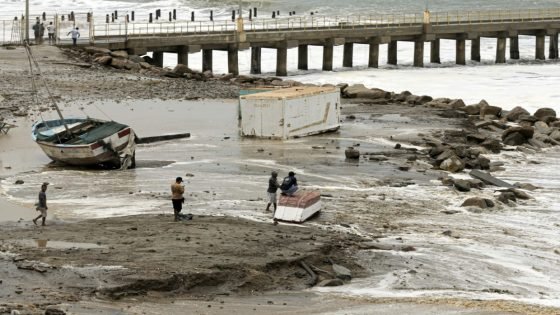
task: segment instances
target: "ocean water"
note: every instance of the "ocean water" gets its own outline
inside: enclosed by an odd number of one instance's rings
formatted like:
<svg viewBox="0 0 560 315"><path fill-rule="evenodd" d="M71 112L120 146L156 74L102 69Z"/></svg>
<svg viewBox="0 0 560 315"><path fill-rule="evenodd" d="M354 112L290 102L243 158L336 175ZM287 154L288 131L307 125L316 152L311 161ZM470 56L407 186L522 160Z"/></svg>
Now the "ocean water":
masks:
<svg viewBox="0 0 560 315"><path fill-rule="evenodd" d="M233 215L264 221L269 220L269 214L263 212L263 186L270 170L277 169L284 173L294 168L308 186L343 197L326 201L319 224L327 222L330 228L345 229L334 223L353 222L350 230L368 236L377 233L368 229L368 222L378 220L378 214L385 205L395 205L395 223L404 227L394 234L389 231L383 241L416 246L417 252L368 251L361 254L360 261L371 268L373 275L341 287L316 290L356 297L462 297L480 299L508 299L560 307L560 255L559 202L560 182L555 170L560 166L560 153L556 148L533 155L511 152L489 158L506 162L506 170L494 175L511 182L529 182L543 188L531 193L536 199L521 202L514 208L501 208L491 212L475 213L459 207L464 198L435 182L426 181L416 185L398 188L375 186L376 181L401 175L385 165L354 165L344 162L340 149L358 142L365 151L383 151L395 145L380 136L374 126L358 122L344 124L340 135L276 142L242 140L237 137L235 102L123 102L120 110L112 104L97 104L116 119L132 120L136 131L148 135L160 132L193 132L192 139L138 148L139 169L125 172L87 171L47 167L48 161L35 150L36 158L28 164L31 171L12 176L1 183L1 193L13 201L29 206L36 194L34 187L46 180L54 183L49 193L54 215L63 219L71 219L160 212L168 207L167 192L170 178L189 173L187 186L189 210L196 214ZM397 92L404 90L436 97L462 98L467 104L483 100L506 109L521 105L532 112L541 107L551 107L560 112L560 62L534 60L534 37L520 36L521 59L504 65L494 65L496 42L490 39L481 39L482 63L470 62L465 66L454 65L454 41L441 40L441 65L428 64L429 45L425 50L425 68L412 68L412 44L399 42L399 66L386 66L386 44L380 47L380 69L367 69L367 45L354 45L354 68L342 68L342 47L335 47L333 72L321 72L322 49L310 47L310 71L297 71L297 50L288 51L289 79L312 83L358 83ZM547 0L531 1L518 0L474 1L443 0L411 1L354 0L350 1L270 1L242 1L243 7L258 7L261 16L269 17L271 10L290 11L305 15L314 10L318 15L378 13L419 13L427 6L431 11L546 8L560 7L560 2ZM88 8L102 16L114 10L125 12L132 9L145 13L161 8L164 12L177 7L183 15L193 10L202 17L212 10L216 16L227 19L239 1L60 1L55 3L38 0L31 4L36 11L61 12ZM275 50L263 49L263 75L274 75L276 55ZM226 53L215 51L214 56L214 72L227 72ZM2 15L10 16L22 11L23 1L4 2ZM250 52L239 53L240 72L249 73ZM191 54L189 64L192 68L201 70L201 54ZM155 113L168 123L155 129L149 122ZM176 56L166 53L164 66L175 67ZM295 156L309 155L316 162L309 166ZM326 151L308 151L312 143L326 145ZM488 197L494 196L495 189L487 188L477 194ZM398 215L401 208L414 210L412 215ZM29 186L13 185L14 180L23 178ZM445 209L461 211L453 216L441 214ZM448 229L460 237L452 238L441 234ZM380 262L397 267L389 270L379 267Z"/></svg>

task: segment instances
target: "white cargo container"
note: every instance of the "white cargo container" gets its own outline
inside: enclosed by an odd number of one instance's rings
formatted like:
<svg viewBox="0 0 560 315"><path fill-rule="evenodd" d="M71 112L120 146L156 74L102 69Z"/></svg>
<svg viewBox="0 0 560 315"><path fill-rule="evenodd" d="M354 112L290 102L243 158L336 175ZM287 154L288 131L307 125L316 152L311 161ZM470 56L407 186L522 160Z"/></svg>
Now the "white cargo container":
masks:
<svg viewBox="0 0 560 315"><path fill-rule="evenodd" d="M340 93L337 87L293 87L291 88L280 89L240 96L240 124L242 136L262 137L280 139L285 139L310 135L324 132L337 130L340 126Z"/></svg>

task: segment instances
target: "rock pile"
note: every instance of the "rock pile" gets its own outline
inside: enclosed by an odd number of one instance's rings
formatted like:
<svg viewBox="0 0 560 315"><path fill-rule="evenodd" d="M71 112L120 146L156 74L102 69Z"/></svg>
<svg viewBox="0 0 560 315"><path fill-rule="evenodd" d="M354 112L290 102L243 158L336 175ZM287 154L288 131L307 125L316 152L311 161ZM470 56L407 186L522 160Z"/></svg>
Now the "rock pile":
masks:
<svg viewBox="0 0 560 315"><path fill-rule="evenodd" d="M172 69L156 66L152 58L148 56L129 55L125 50L113 51L108 49L90 46L80 49L76 49L68 50L67 53L79 58L84 61L95 65L114 68L115 69L132 71L143 75L173 78L181 78L189 80L204 81L220 81L243 86L270 86L287 87L304 85L302 83L291 80L286 80L276 77L257 77L240 75L236 77L232 74L215 75L210 71L206 71L202 72L194 70L183 64L178 64Z"/></svg>

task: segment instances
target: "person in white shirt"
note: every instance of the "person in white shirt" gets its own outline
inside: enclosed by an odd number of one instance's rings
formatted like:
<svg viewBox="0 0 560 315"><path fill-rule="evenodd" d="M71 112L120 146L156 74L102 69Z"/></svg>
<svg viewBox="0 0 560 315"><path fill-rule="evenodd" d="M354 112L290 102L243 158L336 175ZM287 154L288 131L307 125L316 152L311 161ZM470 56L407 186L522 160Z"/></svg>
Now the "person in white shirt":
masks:
<svg viewBox="0 0 560 315"><path fill-rule="evenodd" d="M67 35L71 35L73 42L73 46L77 46L77 40L80 36L79 29L77 26L76 28L70 31Z"/></svg>
<svg viewBox="0 0 560 315"><path fill-rule="evenodd" d="M55 36L55 28L52 22L51 21L47 27L49 43L50 44L52 45L54 41L55 44L56 43Z"/></svg>

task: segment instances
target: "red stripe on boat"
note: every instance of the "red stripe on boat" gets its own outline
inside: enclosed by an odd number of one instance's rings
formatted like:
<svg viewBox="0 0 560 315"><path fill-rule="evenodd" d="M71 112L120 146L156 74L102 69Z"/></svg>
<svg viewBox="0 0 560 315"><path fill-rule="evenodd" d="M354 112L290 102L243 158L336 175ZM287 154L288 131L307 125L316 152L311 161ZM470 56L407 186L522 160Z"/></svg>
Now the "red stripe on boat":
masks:
<svg viewBox="0 0 560 315"><path fill-rule="evenodd" d="M121 138L130 134L130 128L126 128L128 129L123 130L118 133L119 138Z"/></svg>
<svg viewBox="0 0 560 315"><path fill-rule="evenodd" d="M90 146L91 150L94 150L102 146L102 144L103 143L97 142L91 145Z"/></svg>

